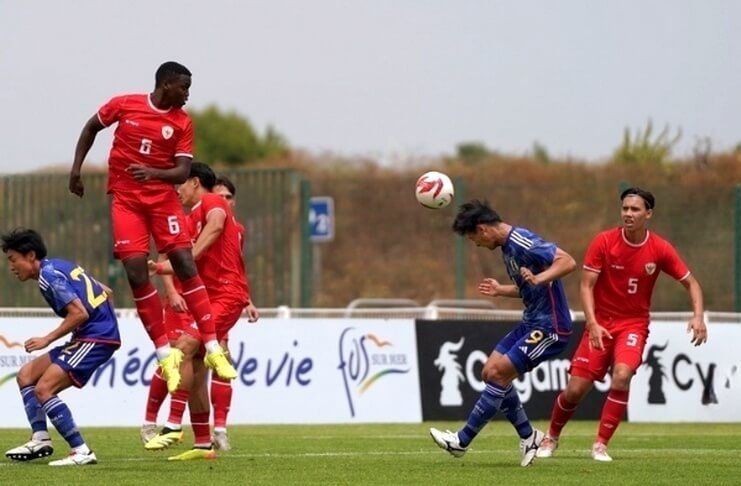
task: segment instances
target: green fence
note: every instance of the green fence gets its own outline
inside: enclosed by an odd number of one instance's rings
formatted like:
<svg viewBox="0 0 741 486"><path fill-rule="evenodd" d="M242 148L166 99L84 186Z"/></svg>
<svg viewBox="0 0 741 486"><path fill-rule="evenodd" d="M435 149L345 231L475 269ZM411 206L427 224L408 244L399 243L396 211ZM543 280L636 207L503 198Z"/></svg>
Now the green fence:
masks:
<svg viewBox="0 0 741 486"><path fill-rule="evenodd" d="M258 306L269 307L280 305L310 306L311 300L307 260L311 254L308 239L308 186L299 173L288 170L265 170L225 171L237 187L237 216L247 229L245 259L251 283L253 299ZM20 226L35 228L45 239L50 255L73 260L81 264L92 274L113 287L117 306L133 306L121 263L113 259L109 212L109 199L105 192L106 178L105 174L88 174L83 177L87 193L81 200L67 192L67 174L16 175L0 177L0 229L4 231ZM8 270L4 257L0 266L0 306L38 306L43 304L35 284L19 284Z"/></svg>

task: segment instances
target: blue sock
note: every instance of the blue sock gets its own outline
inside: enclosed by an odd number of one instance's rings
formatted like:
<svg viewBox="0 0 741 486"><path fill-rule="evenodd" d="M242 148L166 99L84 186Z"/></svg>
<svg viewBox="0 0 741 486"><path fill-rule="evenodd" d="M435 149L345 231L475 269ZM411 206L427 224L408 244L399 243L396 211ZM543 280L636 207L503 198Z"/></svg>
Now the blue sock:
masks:
<svg viewBox="0 0 741 486"><path fill-rule="evenodd" d="M48 432L47 427L46 416L42 408L37 401L35 394L35 385L30 385L22 388L20 390L24 404L25 411L33 432Z"/></svg>
<svg viewBox="0 0 741 486"><path fill-rule="evenodd" d="M64 402L56 396L53 396L44 403L42 405L44 411L51 421L57 430L69 444L72 449L83 445L84 441L76 426L70 410Z"/></svg>
<svg viewBox="0 0 741 486"><path fill-rule="evenodd" d="M511 384L506 387L501 387L500 385L487 383L485 388L470 414L466 424L458 433L458 437L461 445L467 447L480 431L497 413L508 390L512 388Z"/></svg>
<svg viewBox="0 0 741 486"><path fill-rule="evenodd" d="M518 396L517 392L514 387L510 387L505 396L501 406L501 410L512 424L515 428L519 436L523 439L528 437L532 434L533 430L531 425Z"/></svg>

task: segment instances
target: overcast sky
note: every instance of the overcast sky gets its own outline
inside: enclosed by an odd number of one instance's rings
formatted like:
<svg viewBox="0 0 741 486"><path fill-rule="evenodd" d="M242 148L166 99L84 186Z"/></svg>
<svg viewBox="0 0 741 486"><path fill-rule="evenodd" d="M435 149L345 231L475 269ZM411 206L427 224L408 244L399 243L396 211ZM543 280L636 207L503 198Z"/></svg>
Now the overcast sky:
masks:
<svg viewBox="0 0 741 486"><path fill-rule="evenodd" d="M656 125L682 126L684 136L678 153L690 153L696 137L709 135L718 149L729 149L741 141L741 28L741 2L714 0L511 1L477 0L224 0L190 1L150 0L104 1L0 0L0 172L18 172L70 161L81 126L112 94L151 91L155 68L165 60L179 60L194 72L190 106L203 107L211 103L243 113L261 130L272 123L294 146L319 153L323 151L384 157L452 153L460 141L480 141L494 149L517 154L528 152L536 139L553 155L597 160L608 156L619 142L624 126L641 127L651 117ZM97 139L88 161L103 162L109 149L112 129Z"/></svg>

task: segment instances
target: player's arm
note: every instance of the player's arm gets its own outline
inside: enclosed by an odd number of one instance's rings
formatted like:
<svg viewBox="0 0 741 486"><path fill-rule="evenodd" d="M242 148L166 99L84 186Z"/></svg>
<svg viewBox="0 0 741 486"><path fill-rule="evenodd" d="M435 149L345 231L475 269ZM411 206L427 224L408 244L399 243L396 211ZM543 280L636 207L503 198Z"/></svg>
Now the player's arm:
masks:
<svg viewBox="0 0 741 486"><path fill-rule="evenodd" d="M81 170L84 160L93 144L98 132L105 128L99 118L98 114L91 117L86 123L83 128L76 144L74 161L70 172L69 185L69 191L81 198L84 194L84 187L81 177Z"/></svg>
<svg viewBox="0 0 741 486"><path fill-rule="evenodd" d="M169 305L176 312L187 312L187 305L184 298L180 294L175 287L173 274L171 273L162 273L160 277L164 287ZM158 262L164 265L164 263L170 263L166 254L161 254L158 258Z"/></svg>
<svg viewBox="0 0 741 486"><path fill-rule="evenodd" d="M198 260L203 253L217 240L222 233L224 229L226 221L226 212L217 207L208 212L206 219L206 223L193 247L193 254L194 260Z"/></svg>
<svg viewBox="0 0 741 486"><path fill-rule="evenodd" d="M707 341L707 328L704 319L704 306L702 289L698 282L691 273L688 277L679 282L684 286L688 293L692 308L693 316L688 323L687 332L692 332L692 337L691 341L695 346L699 346Z"/></svg>
<svg viewBox="0 0 741 486"><path fill-rule="evenodd" d="M500 296L518 298L520 297L519 288L515 285L501 285L496 279L490 278L486 278L479 284L478 289L481 294L493 297Z"/></svg>
<svg viewBox="0 0 741 486"><path fill-rule="evenodd" d="M27 340L24 345L27 352L39 350L44 348L61 337L69 333L88 320L89 316L87 311L78 297L65 306L66 315L59 326L44 337L34 337Z"/></svg>
<svg viewBox="0 0 741 486"><path fill-rule="evenodd" d="M537 274L533 274L531 270L525 267L521 267L521 275L530 285L542 285L564 277L575 270L576 266L576 262L572 256L560 248L556 247L553 260L549 267Z"/></svg>
<svg viewBox="0 0 741 486"><path fill-rule="evenodd" d="M586 323L585 324L586 329L590 336L590 342L591 346L598 350L603 349L603 338L613 339L608 331L597 322L595 311L594 298L594 289L600 273L587 269L583 269L580 284L580 295Z"/></svg>
<svg viewBox="0 0 741 486"><path fill-rule="evenodd" d="M151 167L139 164L132 164L128 166L126 170L138 181L143 182L149 180L155 179L174 184L180 184L186 181L190 172L192 157L179 156L174 159L175 166L171 168L165 169Z"/></svg>

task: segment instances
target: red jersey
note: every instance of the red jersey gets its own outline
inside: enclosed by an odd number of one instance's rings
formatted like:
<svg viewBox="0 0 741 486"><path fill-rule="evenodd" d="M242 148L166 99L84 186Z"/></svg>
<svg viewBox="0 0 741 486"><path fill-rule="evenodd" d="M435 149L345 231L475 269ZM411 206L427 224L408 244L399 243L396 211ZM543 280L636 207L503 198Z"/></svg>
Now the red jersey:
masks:
<svg viewBox="0 0 741 486"><path fill-rule="evenodd" d="M249 296L242 250L242 242L243 238L239 223L237 222L229 205L221 196L209 193L204 195L199 203L193 206L188 217L191 225L191 234L195 242L207 223L208 215L214 211L222 211L226 216L222 233L200 257L196 262L199 274L210 295L216 289L220 296L227 294L233 297L248 300Z"/></svg>
<svg viewBox="0 0 741 486"><path fill-rule="evenodd" d="M593 293L595 313L602 326L614 319L631 319L648 321L651 298L655 283L661 270L680 282L690 276L690 271L673 246L667 241L655 234L647 231L645 240L638 244L631 243L625 238L623 228L619 227L598 234L591 242L585 256L583 268L599 274Z"/></svg>
<svg viewBox="0 0 741 486"><path fill-rule="evenodd" d="M157 180L138 182L125 170L130 164L138 164L165 169L174 167L174 159L179 156L192 157L193 133L192 123L188 114L180 108L172 108L168 110L160 110L153 105L148 94L132 94L114 97L99 109L97 114L100 122L105 126L118 122L109 156L109 169L108 192L128 192L133 190L173 188L172 184Z"/></svg>

